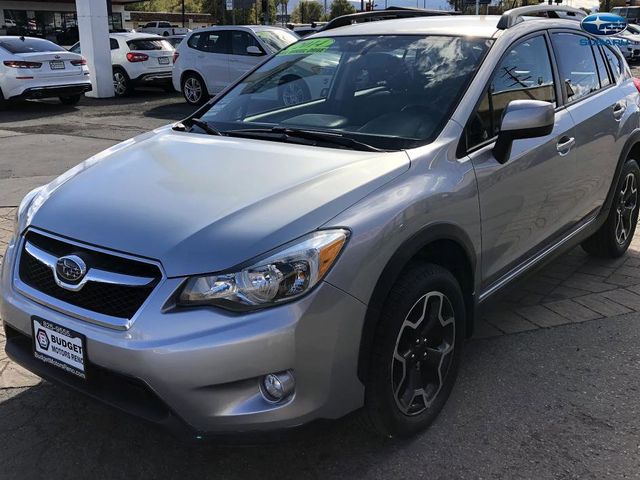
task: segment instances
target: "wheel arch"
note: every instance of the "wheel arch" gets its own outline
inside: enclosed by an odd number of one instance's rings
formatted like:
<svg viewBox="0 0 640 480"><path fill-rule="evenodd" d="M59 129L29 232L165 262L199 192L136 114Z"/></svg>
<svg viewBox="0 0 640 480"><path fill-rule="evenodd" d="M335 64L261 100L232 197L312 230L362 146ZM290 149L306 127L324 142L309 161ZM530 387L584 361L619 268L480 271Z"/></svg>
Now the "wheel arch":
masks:
<svg viewBox="0 0 640 480"><path fill-rule="evenodd" d="M618 182L625 163L629 158L633 158L640 162L640 128L634 130L629 136L625 144L619 157L615 172L605 201L599 215L599 219L603 222L607 217L614 199Z"/></svg>
<svg viewBox="0 0 640 480"><path fill-rule="evenodd" d="M180 78L180 83L181 87L183 86L185 79L185 77L189 74L194 74L198 76L202 80L204 85L206 86L206 82L204 79L204 77L200 72L193 68L188 68L181 73Z"/></svg>
<svg viewBox="0 0 640 480"><path fill-rule="evenodd" d="M368 304L361 336L357 373L360 380L366 382L369 367L371 351L381 311L391 289L406 268L416 259L426 260L449 270L459 282L465 298L466 314L466 332L468 337L472 334L476 307L475 288L476 283L477 261L474 245L466 233L458 226L446 223L441 223L427 227L417 233L402 244L391 257L378 279Z"/></svg>

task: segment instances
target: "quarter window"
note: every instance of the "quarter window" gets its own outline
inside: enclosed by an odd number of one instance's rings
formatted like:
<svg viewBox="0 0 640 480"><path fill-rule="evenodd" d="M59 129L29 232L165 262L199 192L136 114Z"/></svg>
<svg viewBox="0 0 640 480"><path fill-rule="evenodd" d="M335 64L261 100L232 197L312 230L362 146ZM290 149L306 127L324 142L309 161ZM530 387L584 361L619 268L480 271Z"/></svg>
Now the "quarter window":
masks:
<svg viewBox="0 0 640 480"><path fill-rule="evenodd" d="M493 77L476 110L470 119L466 128L467 140L467 147L472 148L495 137L498 133L503 112L510 101L514 100L529 99L546 101L556 104L555 89L549 53L546 42L543 36L537 36L523 41L510 48L494 72Z"/></svg>
<svg viewBox="0 0 640 480"><path fill-rule="evenodd" d="M613 74L614 78L616 82L621 77L623 69L619 58L610 48L604 47L603 50L608 63Z"/></svg>
<svg viewBox="0 0 640 480"><path fill-rule="evenodd" d="M586 37L570 33L554 33L552 36L552 42L556 55L559 66L560 77L566 92L568 102L574 102L599 89L600 85L593 53L590 43Z"/></svg>
<svg viewBox="0 0 640 480"><path fill-rule="evenodd" d="M187 45L192 48L197 49L201 39L201 34L194 34L189 37L189 38L187 42Z"/></svg>
<svg viewBox="0 0 640 480"><path fill-rule="evenodd" d="M111 50L115 50L119 49L119 44L117 40L112 38L110 40L110 48Z"/></svg>

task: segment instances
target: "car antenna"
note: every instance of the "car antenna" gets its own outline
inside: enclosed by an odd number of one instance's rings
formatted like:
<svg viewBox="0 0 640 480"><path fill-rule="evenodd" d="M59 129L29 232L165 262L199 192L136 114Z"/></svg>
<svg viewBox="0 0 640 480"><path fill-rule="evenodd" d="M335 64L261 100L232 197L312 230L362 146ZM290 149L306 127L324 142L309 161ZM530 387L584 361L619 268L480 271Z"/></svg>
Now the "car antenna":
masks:
<svg viewBox="0 0 640 480"><path fill-rule="evenodd" d="M21 37L20 35L20 40L24 42L25 40L25 38L23 34Z"/></svg>

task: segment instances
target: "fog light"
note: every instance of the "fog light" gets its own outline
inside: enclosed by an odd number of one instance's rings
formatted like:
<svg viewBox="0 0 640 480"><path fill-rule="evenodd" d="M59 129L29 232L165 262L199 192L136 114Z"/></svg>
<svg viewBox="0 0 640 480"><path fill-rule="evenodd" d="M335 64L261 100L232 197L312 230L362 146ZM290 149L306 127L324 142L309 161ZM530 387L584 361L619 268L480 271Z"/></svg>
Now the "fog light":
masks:
<svg viewBox="0 0 640 480"><path fill-rule="evenodd" d="M263 379L261 387L262 387L262 393L265 399L271 402L278 402L288 397L293 393L295 382L292 373L287 371L287 372L274 373L266 375Z"/></svg>

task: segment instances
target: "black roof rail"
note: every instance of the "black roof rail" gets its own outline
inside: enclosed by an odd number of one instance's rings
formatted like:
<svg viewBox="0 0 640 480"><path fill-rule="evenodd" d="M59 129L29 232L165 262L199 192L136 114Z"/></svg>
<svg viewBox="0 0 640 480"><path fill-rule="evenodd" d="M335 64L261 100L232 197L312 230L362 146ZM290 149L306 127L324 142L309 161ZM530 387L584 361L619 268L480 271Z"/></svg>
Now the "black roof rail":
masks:
<svg viewBox="0 0 640 480"><path fill-rule="evenodd" d="M322 27L319 31L324 31L357 23L404 18L450 15L457 15L459 12L432 9L425 9L401 7L395 7L391 6L383 10L376 10L345 15L335 18Z"/></svg>
<svg viewBox="0 0 640 480"><path fill-rule="evenodd" d="M523 20L522 17L544 13L550 18L564 18L580 20L588 15L582 10L576 8L565 6L541 4L535 5L520 7L505 11L502 15L496 28L504 30L512 27ZM560 12L568 14L565 18L559 15Z"/></svg>

